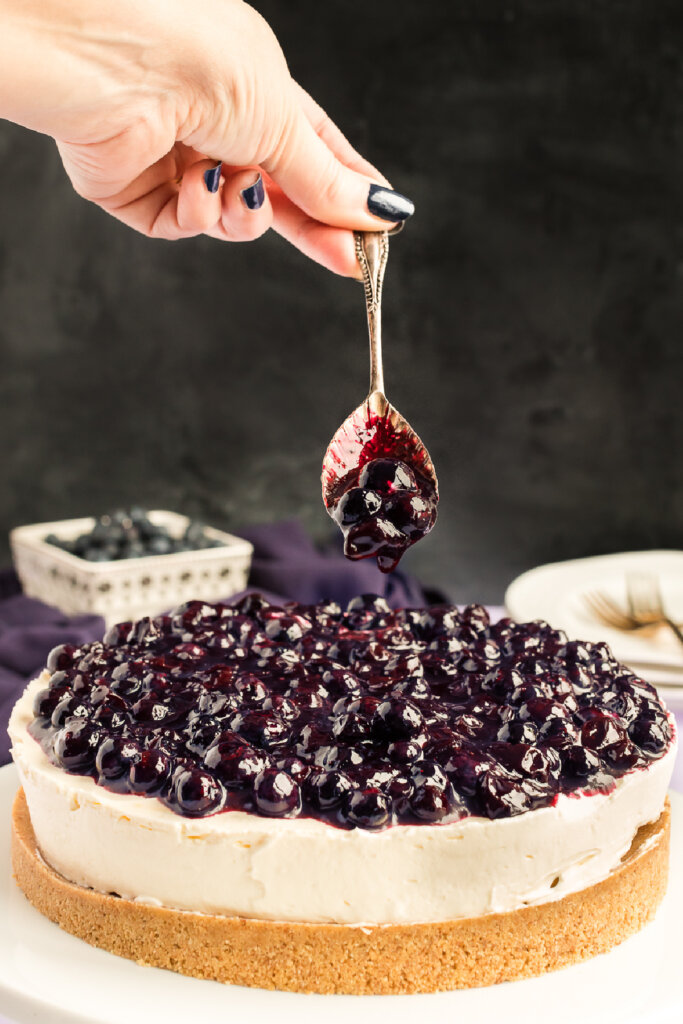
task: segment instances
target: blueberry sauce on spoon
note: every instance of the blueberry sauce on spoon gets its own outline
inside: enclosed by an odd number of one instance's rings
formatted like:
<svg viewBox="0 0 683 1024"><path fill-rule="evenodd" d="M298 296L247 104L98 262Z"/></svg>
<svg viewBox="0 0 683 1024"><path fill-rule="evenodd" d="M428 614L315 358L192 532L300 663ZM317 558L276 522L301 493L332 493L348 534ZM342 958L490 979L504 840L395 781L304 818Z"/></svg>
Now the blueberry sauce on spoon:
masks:
<svg viewBox="0 0 683 1024"><path fill-rule="evenodd" d="M386 233L356 233L355 238L359 262L363 271L370 343L370 392L367 399L347 418L332 438L323 460L322 483L325 508L344 533L344 552L351 559L375 557L382 572L392 572L407 548L419 540L432 529L437 517L438 483L429 453L414 430L385 397L382 365L380 308L383 277L388 257L388 238Z"/></svg>

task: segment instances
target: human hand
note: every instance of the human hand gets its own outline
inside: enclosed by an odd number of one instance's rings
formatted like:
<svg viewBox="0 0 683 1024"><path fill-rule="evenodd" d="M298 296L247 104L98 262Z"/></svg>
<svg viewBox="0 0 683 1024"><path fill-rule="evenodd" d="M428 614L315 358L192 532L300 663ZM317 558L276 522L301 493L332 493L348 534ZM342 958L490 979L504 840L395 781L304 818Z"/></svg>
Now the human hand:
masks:
<svg viewBox="0 0 683 1024"><path fill-rule="evenodd" d="M356 152L314 100L292 79L275 36L260 15L241 0L202 0L200 7L181 0L122 0L113 6L104 0L0 0L10 11L5 74L15 87L7 100L0 82L0 112L23 124L53 136L75 190L132 227L152 237L175 239L203 233L228 241L254 240L271 226L306 254L337 273L359 277L351 230L382 230L412 214L412 202L391 190L384 176Z"/></svg>

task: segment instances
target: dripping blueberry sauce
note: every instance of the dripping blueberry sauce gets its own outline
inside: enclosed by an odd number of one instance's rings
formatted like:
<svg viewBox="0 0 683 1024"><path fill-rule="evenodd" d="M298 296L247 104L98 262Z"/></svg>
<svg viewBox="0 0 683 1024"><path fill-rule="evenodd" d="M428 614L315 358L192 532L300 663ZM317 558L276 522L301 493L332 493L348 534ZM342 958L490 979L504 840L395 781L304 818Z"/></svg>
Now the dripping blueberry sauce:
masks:
<svg viewBox="0 0 683 1024"><path fill-rule="evenodd" d="M326 510L340 527L344 537L344 554L352 560L375 557L380 570L386 573L394 570L405 551L428 533L434 525L437 515L438 493L427 471L425 448L415 446L414 437L404 430L396 429L390 416L381 416L368 411L343 438L338 436L330 447L323 476L329 488Z"/></svg>
<svg viewBox="0 0 683 1024"><path fill-rule="evenodd" d="M71 774L87 776L108 790L156 799L181 816L198 818L236 809L274 818L310 817L339 827L378 830L397 824L438 824L476 815L496 820L554 804L560 795L609 793L621 776L661 758L671 743L672 725L652 686L618 663L606 645L573 641L541 621L517 625L507 618L493 624L482 606L390 610L384 600L369 594L353 599L344 611L336 603L274 605L251 593L232 605L189 602L170 614L112 626L102 642L55 647L48 658L49 682L35 697L30 732L53 763Z"/></svg>

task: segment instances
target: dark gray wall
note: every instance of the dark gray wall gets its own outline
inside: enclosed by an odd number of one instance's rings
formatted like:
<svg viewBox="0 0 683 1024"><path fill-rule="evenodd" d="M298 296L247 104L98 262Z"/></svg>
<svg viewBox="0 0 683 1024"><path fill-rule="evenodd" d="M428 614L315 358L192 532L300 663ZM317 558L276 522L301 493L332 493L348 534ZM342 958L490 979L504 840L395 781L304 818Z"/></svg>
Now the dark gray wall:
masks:
<svg viewBox="0 0 683 1024"><path fill-rule="evenodd" d="M407 567L465 599L497 599L514 574L538 562L639 547L683 546L682 424L683 370L682 82L683 18L678 0L587 3L580 0L398 4L394 1L268 3L257 4L279 35L295 75L327 108L358 148L417 202L417 214L392 249L385 296L385 365L389 395L428 443L441 478L442 500L438 528L404 560ZM362 289L311 264L274 235L246 247L204 239L162 244L138 236L72 194L51 141L3 123L0 127L0 430L2 434L0 535L18 523L92 513L129 502L180 509L230 528L251 521L299 515L320 540L331 527L319 500L319 464L327 441L339 422L363 396L368 378Z"/></svg>

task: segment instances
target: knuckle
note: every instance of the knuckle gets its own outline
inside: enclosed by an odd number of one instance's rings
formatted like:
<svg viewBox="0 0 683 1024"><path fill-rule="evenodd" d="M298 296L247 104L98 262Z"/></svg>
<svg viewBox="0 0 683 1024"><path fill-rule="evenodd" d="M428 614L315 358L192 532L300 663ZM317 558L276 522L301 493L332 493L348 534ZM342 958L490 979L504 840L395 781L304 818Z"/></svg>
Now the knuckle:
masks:
<svg viewBox="0 0 683 1024"><path fill-rule="evenodd" d="M329 162L329 168L324 180L321 184L319 195L321 204L325 209L337 209L344 206L344 174L341 166L332 156Z"/></svg>
<svg viewBox="0 0 683 1024"><path fill-rule="evenodd" d="M232 223L228 220L223 220L223 227L225 234L229 241L240 242L247 242L256 240L264 234L270 227L270 219L259 217L250 222L242 222L238 224Z"/></svg>

